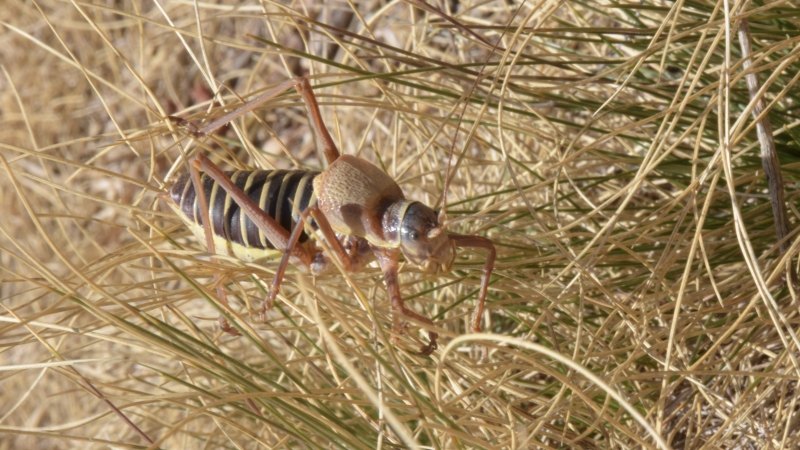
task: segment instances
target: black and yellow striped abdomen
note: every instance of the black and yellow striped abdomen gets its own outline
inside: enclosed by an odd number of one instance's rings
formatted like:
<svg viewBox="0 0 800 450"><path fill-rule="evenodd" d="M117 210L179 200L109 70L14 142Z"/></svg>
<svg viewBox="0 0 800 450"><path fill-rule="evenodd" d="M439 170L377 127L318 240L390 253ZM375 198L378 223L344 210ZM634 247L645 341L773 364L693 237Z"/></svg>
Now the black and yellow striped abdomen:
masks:
<svg viewBox="0 0 800 450"><path fill-rule="evenodd" d="M277 170L273 171L258 170L229 172L225 173L250 199L285 229L291 232L300 219L300 213L309 206L316 203L316 198L313 188L313 179L321 172L300 170ZM209 214L215 243L216 251L222 254L224 247L228 254L249 261L277 256L275 247L240 208L227 192L218 185L212 178L203 173L200 180L209 206ZM204 239L203 221L194 187L189 174L184 174L178 178L170 189L170 196L174 204L173 208L197 237ZM298 240L302 243L308 240L308 236L304 231Z"/></svg>

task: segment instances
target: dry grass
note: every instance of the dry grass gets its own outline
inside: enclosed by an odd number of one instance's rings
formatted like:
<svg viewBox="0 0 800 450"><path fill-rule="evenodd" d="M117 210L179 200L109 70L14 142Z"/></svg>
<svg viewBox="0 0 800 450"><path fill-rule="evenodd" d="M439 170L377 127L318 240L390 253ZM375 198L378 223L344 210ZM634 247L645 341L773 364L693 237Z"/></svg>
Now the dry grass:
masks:
<svg viewBox="0 0 800 450"><path fill-rule="evenodd" d="M796 295L783 281L788 265L779 250L735 34L726 40L724 3L661 4L595 8L596 3L529 1L522 6L505 2L433 2L465 27L407 3L244 3L238 6L185 1L77 2L8 0L0 12L0 152L9 166L0 169L0 305L0 448L124 448L153 445L163 448L694 448L798 448L798 352ZM158 197L167 179L187 169L182 155L202 151L225 167L291 168L290 154L308 169L322 166L297 94L284 96L200 145L163 119L170 114L202 120L292 75L308 75L322 104L323 116L341 150L375 162L398 180L408 197L439 207L452 137L456 136L452 183L447 194L451 231L489 236L499 247L484 335L466 336L485 253L462 250L454 273L432 277L407 264L401 270L402 291L410 306L435 320L444 344L430 359L412 354L427 336L414 327L398 346L389 345L390 313L378 268L372 266L348 278L337 272L311 280L291 271L266 324L255 317L275 264L246 264L223 256L216 264ZM746 4L754 41L754 71L767 86L766 96L787 190L790 230L797 221L798 147L794 92L798 9L779 1L761 9ZM232 299L228 314L245 333L240 338L219 333L212 275L220 274ZM476 85L467 107L460 99Z"/></svg>

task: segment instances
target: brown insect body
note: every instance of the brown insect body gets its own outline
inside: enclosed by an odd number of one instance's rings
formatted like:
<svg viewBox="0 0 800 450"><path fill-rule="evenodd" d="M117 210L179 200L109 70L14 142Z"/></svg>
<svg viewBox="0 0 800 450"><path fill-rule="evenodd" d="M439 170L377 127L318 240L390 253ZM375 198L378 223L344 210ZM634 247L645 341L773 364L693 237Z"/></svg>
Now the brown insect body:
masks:
<svg viewBox="0 0 800 450"><path fill-rule="evenodd" d="M439 226L433 211L421 203L407 200L398 184L383 171L365 160L348 155L341 155L330 167L313 181L318 206L336 232L365 238L373 246L385 248L400 248L408 260L434 273L443 268L446 272L451 269L455 254L447 234L442 233L427 243L430 230Z"/></svg>
<svg viewBox="0 0 800 450"><path fill-rule="evenodd" d="M320 233L346 271L356 272L375 256L383 272L393 314L393 331L398 335L404 332L403 315L433 327L433 321L405 307L399 290L398 263L400 251L411 262L430 272L449 271L454 263L456 246L484 248L489 252L484 267L478 301L471 329L478 333L489 281L495 258L495 250L491 241L483 237L448 234L432 209L418 202L407 200L397 183L380 169L363 159L340 154L322 121L317 101L306 78L295 78L285 82L220 118L192 132L196 138L202 137L291 88L296 88L308 107L314 128L330 166L321 173L305 172L296 179L307 180L301 185L285 175L281 176L281 189L277 190L267 181L257 183L252 180L267 180L278 172L262 171L225 173L199 153L192 165L191 182L181 176L173 188L172 207L199 238L205 239L211 253L221 246L239 245L247 249L255 241L284 253L265 303L265 308L276 296L288 262L312 274L321 274L332 266L332 261L317 243L302 238L314 230ZM430 344L419 352L428 356L437 348L435 332L429 331ZM219 299L227 304L224 292L218 288ZM223 329L235 332L222 318ZM309 180L313 180L313 195L309 195ZM292 214L286 213L286 204L292 204ZM190 206L185 205L189 197L196 198ZM239 227L237 239L231 231ZM182 185L181 195L174 192ZM206 172L201 178L200 169Z"/></svg>
<svg viewBox="0 0 800 450"><path fill-rule="evenodd" d="M319 177L314 182L319 208L328 219L333 229L341 233L365 237L371 244L383 247L397 247L395 240L385 236L382 218L387 214L389 207L405 198L397 183L378 168L364 160L348 155L342 155Z"/></svg>
<svg viewBox="0 0 800 450"><path fill-rule="evenodd" d="M305 170L257 170L224 172L230 181L289 233L299 224L302 211L317 204L316 188L313 183L322 172ZM209 214L212 238L216 251L249 262L279 259L286 249L275 247L230 195L210 176L202 174L200 179ZM188 173L174 180L169 190L170 205L195 236L202 241L206 240L203 217L195 188ZM333 264L315 240L309 240L309 233L318 227L312 222L308 230L304 229L298 239L298 244L303 246L315 256L309 268L299 265L299 270L315 275L322 275L332 268ZM370 262L371 251L367 241L341 232L337 237L350 254L362 255L361 265Z"/></svg>

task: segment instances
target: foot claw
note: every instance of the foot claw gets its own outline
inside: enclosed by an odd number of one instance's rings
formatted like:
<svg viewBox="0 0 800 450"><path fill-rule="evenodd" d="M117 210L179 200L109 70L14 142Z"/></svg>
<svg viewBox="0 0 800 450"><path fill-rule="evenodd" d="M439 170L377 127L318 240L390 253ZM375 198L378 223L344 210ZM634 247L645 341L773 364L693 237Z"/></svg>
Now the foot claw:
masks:
<svg viewBox="0 0 800 450"><path fill-rule="evenodd" d="M419 356L421 356L426 357L431 355L438 347L438 345L435 339L432 339L428 345L424 347L421 348L419 352L415 353Z"/></svg>
<svg viewBox="0 0 800 450"><path fill-rule="evenodd" d="M430 343L426 346L422 347L419 352L414 353L419 356L430 356L438 347L437 341L438 335L437 333L430 331L428 332ZM396 320L393 325L392 329L393 333L390 340L393 346L398 344L400 335L405 334L408 327L407 322Z"/></svg>
<svg viewBox="0 0 800 450"><path fill-rule="evenodd" d="M201 135L198 131L197 126L193 123L185 119L175 116L167 116L167 119L176 124L177 126L186 128L186 130L196 138L201 137Z"/></svg>
<svg viewBox="0 0 800 450"><path fill-rule="evenodd" d="M262 305L261 311L259 315L260 322L267 322L267 311L272 308L274 299L276 298L277 293L273 292L271 287Z"/></svg>
<svg viewBox="0 0 800 450"><path fill-rule="evenodd" d="M230 324L224 316L219 316L219 324L222 331L232 336L240 336L241 334L238 329L230 325Z"/></svg>
<svg viewBox="0 0 800 450"><path fill-rule="evenodd" d="M437 341L438 335L437 333L430 331L428 333L430 342L427 346L422 348L418 355L421 356L428 356L432 354L438 347Z"/></svg>
<svg viewBox="0 0 800 450"><path fill-rule="evenodd" d="M395 321L392 327L392 331L393 333L390 338L391 345L397 345L400 341L400 336L406 333L406 330L408 326L406 322L395 320Z"/></svg>

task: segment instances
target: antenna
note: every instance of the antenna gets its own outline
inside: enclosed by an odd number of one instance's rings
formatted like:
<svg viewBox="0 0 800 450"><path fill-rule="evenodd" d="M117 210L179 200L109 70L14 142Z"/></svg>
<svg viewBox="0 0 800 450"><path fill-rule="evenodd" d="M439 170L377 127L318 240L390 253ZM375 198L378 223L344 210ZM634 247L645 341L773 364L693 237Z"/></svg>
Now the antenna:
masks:
<svg viewBox="0 0 800 450"><path fill-rule="evenodd" d="M451 145L445 175L445 179L442 196L442 206L437 219L439 226L433 229L429 232L429 238L435 237L447 228L446 219L447 193L448 192L450 179L450 170L453 154L455 151L457 137L470 99L476 87L483 77L485 68L492 56L499 47L499 45L514 20L524 5L526 0L523 0L519 7L514 13L496 42L493 46L491 52L484 62L474 83L472 83L468 92L463 98L465 99L462 112L459 116L455 132L451 141ZM437 9L433 8L426 8L426 10L433 12L452 23L455 23L453 19ZM481 42L488 43L482 37ZM487 95L492 95L490 91Z"/></svg>

